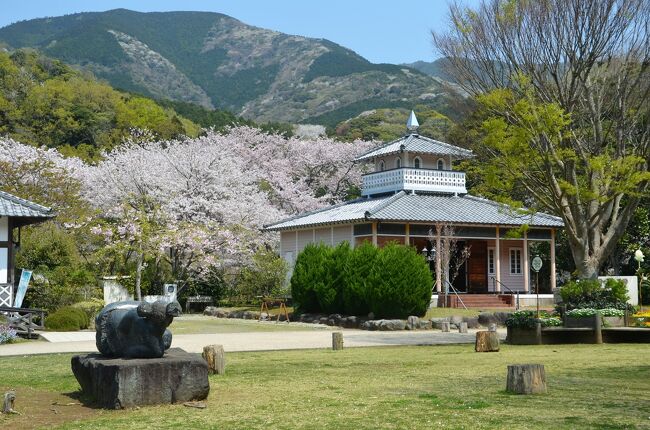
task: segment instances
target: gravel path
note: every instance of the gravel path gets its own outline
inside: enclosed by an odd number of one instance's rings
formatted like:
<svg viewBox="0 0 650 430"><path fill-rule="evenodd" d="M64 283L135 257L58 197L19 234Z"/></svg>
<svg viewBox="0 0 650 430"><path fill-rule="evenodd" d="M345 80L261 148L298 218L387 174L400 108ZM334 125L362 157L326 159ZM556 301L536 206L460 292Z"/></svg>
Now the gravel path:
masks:
<svg viewBox="0 0 650 430"><path fill-rule="evenodd" d="M208 334L180 334L174 336L172 346L182 348L188 352L199 353L206 344L221 344L227 352L327 348L331 348L332 336L330 330L318 331L308 331L256 332ZM422 331L406 331L384 332L349 329L342 329L345 347L391 346L404 345L433 345L474 343L476 330L470 330L468 334L454 333L444 333L436 330ZM53 353L96 352L93 332L73 332L71 333L49 333L45 336L51 341L34 341L0 345L0 356L10 356ZM499 329L500 337L505 339L505 329Z"/></svg>

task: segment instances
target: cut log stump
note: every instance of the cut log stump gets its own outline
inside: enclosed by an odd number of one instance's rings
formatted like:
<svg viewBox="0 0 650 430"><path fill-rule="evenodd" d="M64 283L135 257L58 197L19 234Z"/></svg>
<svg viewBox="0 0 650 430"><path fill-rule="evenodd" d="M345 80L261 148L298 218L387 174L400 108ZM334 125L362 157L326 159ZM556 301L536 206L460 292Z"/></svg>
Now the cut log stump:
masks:
<svg viewBox="0 0 650 430"><path fill-rule="evenodd" d="M203 348L202 356L206 361L208 365L208 372L212 374L218 374L222 375L225 374L225 353L222 345L215 344L213 345L208 345Z"/></svg>
<svg viewBox="0 0 650 430"><path fill-rule="evenodd" d="M499 344L499 337L497 331L479 331L476 333L475 350L477 352L498 352L500 347Z"/></svg>
<svg viewBox="0 0 650 430"><path fill-rule="evenodd" d="M6 414L17 414L19 413L14 410L14 404L16 397L15 391L9 391L5 393L4 392L4 396L3 407L2 412Z"/></svg>
<svg viewBox="0 0 650 430"><path fill-rule="evenodd" d="M443 321L441 324L441 331L444 332L449 332L450 330L450 322L448 321Z"/></svg>
<svg viewBox="0 0 650 430"><path fill-rule="evenodd" d="M335 350L342 350L343 348L343 336L342 332L333 332L332 335L332 349Z"/></svg>
<svg viewBox="0 0 650 430"><path fill-rule="evenodd" d="M517 394L541 394L547 392L545 370L543 364L523 364L519 365L508 365L507 370L507 384L506 391Z"/></svg>
<svg viewBox="0 0 650 430"><path fill-rule="evenodd" d="M468 326L467 322L461 322L459 325L459 333L468 333Z"/></svg>

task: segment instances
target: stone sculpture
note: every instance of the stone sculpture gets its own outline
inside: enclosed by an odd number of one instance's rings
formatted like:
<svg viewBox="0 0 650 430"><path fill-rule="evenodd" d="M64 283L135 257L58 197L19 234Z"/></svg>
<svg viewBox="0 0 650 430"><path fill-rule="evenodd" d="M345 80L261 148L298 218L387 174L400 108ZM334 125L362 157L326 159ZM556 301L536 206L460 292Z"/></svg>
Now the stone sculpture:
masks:
<svg viewBox="0 0 650 430"><path fill-rule="evenodd" d="M124 301L110 304L103 308L96 318L96 345L101 354L107 357L122 358L160 358L171 345L172 335L167 328L171 323L174 317L179 316L181 312L180 304L175 301L170 303L159 301L152 303L133 301Z"/></svg>

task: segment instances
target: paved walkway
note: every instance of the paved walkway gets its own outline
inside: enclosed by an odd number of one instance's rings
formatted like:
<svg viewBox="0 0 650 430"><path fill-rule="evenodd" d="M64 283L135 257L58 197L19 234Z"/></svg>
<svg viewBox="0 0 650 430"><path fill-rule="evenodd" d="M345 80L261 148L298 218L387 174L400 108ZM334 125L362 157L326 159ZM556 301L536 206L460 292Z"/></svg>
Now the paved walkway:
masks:
<svg viewBox="0 0 650 430"><path fill-rule="evenodd" d="M331 348L332 337L330 331L307 331L255 332L211 334L184 334L174 335L172 345L193 353L200 353L206 344L221 344L227 352L327 348ZM474 343L476 329L466 334L452 332L448 333L437 331L412 331L384 332L347 329L342 329L345 347L391 346L404 345L432 345ZM0 345L0 356L8 356L55 353L96 352L94 332L75 332L63 333L49 332L46 336L50 341L34 341ZM505 330L500 329L500 338L505 339Z"/></svg>

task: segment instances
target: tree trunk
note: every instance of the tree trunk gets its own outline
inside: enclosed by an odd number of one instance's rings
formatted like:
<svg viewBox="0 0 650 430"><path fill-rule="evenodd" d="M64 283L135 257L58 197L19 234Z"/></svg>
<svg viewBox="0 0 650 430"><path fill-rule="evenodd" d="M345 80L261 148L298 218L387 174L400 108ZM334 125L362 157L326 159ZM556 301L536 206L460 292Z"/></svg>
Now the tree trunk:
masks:
<svg viewBox="0 0 650 430"><path fill-rule="evenodd" d="M138 301L142 301L141 286L142 271L144 262L143 254L141 248L137 257L136 272L135 287L135 291L136 297Z"/></svg>
<svg viewBox="0 0 650 430"><path fill-rule="evenodd" d="M544 365L538 364L524 364L522 365L508 365L507 370L507 384L506 391L517 394L538 394L547 392L545 372Z"/></svg>
<svg viewBox="0 0 650 430"><path fill-rule="evenodd" d="M332 349L335 350L342 350L343 348L343 334L340 332L333 332L332 335Z"/></svg>
<svg viewBox="0 0 650 430"><path fill-rule="evenodd" d="M499 337L497 331L479 331L476 333L475 352L498 352L500 348L499 343Z"/></svg>
<svg viewBox="0 0 650 430"><path fill-rule="evenodd" d="M206 361L208 365L208 371L213 374L218 374L222 375L225 374L225 353L222 345L218 345L213 345L204 346L202 356Z"/></svg>

